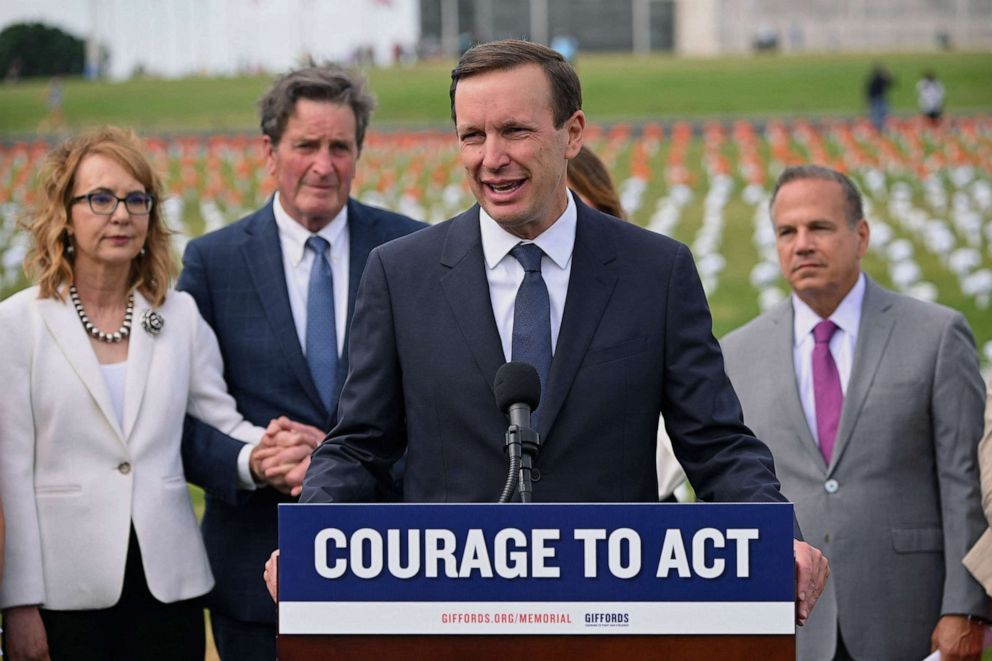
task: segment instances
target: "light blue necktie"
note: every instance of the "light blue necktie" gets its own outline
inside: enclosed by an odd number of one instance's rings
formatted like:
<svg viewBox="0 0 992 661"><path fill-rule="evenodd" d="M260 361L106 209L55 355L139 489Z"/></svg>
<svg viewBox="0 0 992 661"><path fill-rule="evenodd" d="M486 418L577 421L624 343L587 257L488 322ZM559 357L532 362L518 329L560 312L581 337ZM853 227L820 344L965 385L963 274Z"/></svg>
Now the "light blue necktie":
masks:
<svg viewBox="0 0 992 661"><path fill-rule="evenodd" d="M306 357L311 375L322 400L330 413L336 408L336 375L338 363L333 283L333 274L326 254L330 246L328 241L318 236L311 236L306 243L306 247L314 252L314 261L311 270L308 287L306 334Z"/></svg>
<svg viewBox="0 0 992 661"><path fill-rule="evenodd" d="M518 244L509 252L524 268L525 274L515 298L511 356L512 360L529 363L536 368L541 382L541 403L538 410L543 406L552 358L552 352L549 293L541 272L541 261L544 254L543 250L535 244ZM533 418L533 425L537 427L537 416L536 411Z"/></svg>

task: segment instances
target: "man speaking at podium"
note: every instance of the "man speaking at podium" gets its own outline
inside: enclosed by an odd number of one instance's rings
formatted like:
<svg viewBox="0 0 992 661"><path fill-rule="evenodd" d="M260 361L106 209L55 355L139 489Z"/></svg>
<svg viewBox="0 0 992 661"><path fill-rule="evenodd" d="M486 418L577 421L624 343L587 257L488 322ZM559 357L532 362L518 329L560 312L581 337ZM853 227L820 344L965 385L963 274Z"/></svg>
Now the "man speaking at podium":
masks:
<svg viewBox="0 0 992 661"><path fill-rule="evenodd" d="M349 502L374 500L377 485L390 479L390 467L405 453L404 499L411 502L495 502L507 474L503 440L508 423L493 397L497 369L510 359L534 364L541 378L541 400L533 419L543 445L533 467L533 500L549 502L644 502L657 500L655 449L658 415L663 412L676 454L702 501L783 502L769 449L744 426L738 399L726 375L705 297L689 251L684 245L588 208L566 189L567 163L581 148L585 123L577 74L557 53L534 43L510 40L483 44L466 52L452 73L451 101L461 162L478 205L450 220L375 249L370 256L354 310L349 374L341 396L338 424L312 456L300 502ZM829 573L826 559L814 547L795 541L798 587L797 622L806 621Z"/></svg>

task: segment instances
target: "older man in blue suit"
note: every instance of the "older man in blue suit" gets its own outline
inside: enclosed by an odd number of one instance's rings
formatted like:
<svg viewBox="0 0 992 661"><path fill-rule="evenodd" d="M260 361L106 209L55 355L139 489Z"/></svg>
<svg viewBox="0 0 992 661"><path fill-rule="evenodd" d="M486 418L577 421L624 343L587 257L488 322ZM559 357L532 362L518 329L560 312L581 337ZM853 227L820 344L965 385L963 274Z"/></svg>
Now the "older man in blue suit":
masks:
<svg viewBox="0 0 992 661"><path fill-rule="evenodd" d="M206 508L202 528L217 586L209 597L215 641L222 659L273 659L275 655L275 610L260 577L260 567L277 542L277 503L289 501L294 470L302 476L311 448L335 422L338 395L348 369L349 325L358 284L372 248L420 228L422 224L400 215L358 203L350 197L350 189L374 102L360 77L346 70L331 66L304 68L281 77L259 103L267 168L277 183L277 192L263 208L229 226L189 243L178 287L193 295L205 320L214 328L224 357L226 383L244 417L255 423L286 431L290 444L279 448L236 444L190 417L184 439L184 463L189 480L207 489Z"/></svg>
<svg viewBox="0 0 992 661"><path fill-rule="evenodd" d="M783 502L768 449L743 425L739 403L726 376L701 284L686 246L588 208L566 189L566 166L581 148L585 120L578 77L558 53L539 45L513 40L483 44L465 53L452 75L451 100L461 160L478 205L449 221L376 249L370 256L355 311L350 373L342 394L339 423L313 455L300 500L307 502L366 501L389 480L389 467L405 453L404 499L425 502L493 501L499 496L506 471L502 439L508 423L494 400L494 376L504 361L522 359L538 367L543 394L536 416L543 446L535 465L534 501L656 501L655 446L659 413L663 413L677 456L702 500ZM795 544L799 577L798 620L804 623L827 577L827 562L817 550L799 541Z"/></svg>

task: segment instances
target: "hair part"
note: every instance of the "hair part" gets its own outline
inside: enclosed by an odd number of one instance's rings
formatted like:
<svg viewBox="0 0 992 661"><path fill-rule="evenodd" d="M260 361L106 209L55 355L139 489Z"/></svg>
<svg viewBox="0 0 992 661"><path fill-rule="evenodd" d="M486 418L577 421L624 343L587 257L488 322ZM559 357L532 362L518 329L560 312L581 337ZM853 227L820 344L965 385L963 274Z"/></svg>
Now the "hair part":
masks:
<svg viewBox="0 0 992 661"><path fill-rule="evenodd" d="M479 44L465 52L451 73L450 99L452 120L456 123L455 98L457 85L460 80L483 73L507 70L534 63L541 67L548 79L551 91L551 102L555 128L560 128L577 111L582 107L581 85L574 68L557 52L542 45L522 40L509 39Z"/></svg>
<svg viewBox="0 0 992 661"><path fill-rule="evenodd" d="M588 201L592 206L600 211L621 219L626 219L626 215L622 207L620 200L609 173L606 167L596 154L583 145L576 156L568 162L567 174L568 186L581 197Z"/></svg>
<svg viewBox="0 0 992 661"><path fill-rule="evenodd" d="M32 219L20 225L30 233L32 242L24 261L25 272L39 284L39 297L65 301L63 288L74 283L73 257L68 253L71 199L74 191L76 173L84 158L95 153L115 161L137 180L154 199L150 213L143 256L136 257L132 263L128 281L130 287L138 290L154 307L162 304L178 270L171 244L172 231L166 226L161 214L163 191L161 181L147 157L141 142L133 132L115 127L104 127L69 139L51 151L45 158L40 172L41 194Z"/></svg>
<svg viewBox="0 0 992 661"><path fill-rule="evenodd" d="M356 139L358 151L361 152L365 135L375 104L375 98L367 89L365 77L359 73L333 64L311 66L289 72L279 78L259 101L260 123L262 133L269 138L274 145L280 142L289 119L295 111L297 101L301 99L339 104L350 107L356 119Z"/></svg>
<svg viewBox="0 0 992 661"><path fill-rule="evenodd" d="M788 166L778 178L769 201L769 212L771 212L780 189L785 185L791 182L801 180L814 180L834 182L840 185L843 193L845 218L852 229L864 218L863 206L861 193L852 180L841 172L823 166L811 164Z"/></svg>

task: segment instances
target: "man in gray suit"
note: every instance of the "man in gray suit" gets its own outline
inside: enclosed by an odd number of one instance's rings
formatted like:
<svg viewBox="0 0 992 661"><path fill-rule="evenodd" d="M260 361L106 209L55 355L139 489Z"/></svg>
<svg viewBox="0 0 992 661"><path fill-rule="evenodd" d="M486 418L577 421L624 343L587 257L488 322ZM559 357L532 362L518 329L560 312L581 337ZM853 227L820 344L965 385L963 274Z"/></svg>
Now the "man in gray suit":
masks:
<svg viewBox="0 0 992 661"><path fill-rule="evenodd" d="M979 659L981 651L982 619L990 616L990 602L960 561L984 529L975 451L982 431L983 385L972 335L963 317L952 310L889 292L866 277L859 268L870 239L859 192L846 176L820 166L786 168L777 183L770 206L782 273L794 292L788 300L724 338L725 367L740 397L746 422L771 448L784 494L793 501L805 536L831 558L832 577L821 598L817 613L797 635L800 659L919 659L938 648L945 659Z"/></svg>

